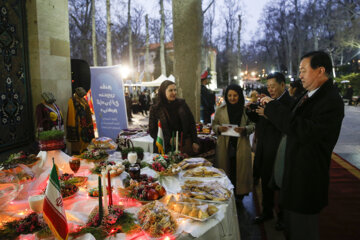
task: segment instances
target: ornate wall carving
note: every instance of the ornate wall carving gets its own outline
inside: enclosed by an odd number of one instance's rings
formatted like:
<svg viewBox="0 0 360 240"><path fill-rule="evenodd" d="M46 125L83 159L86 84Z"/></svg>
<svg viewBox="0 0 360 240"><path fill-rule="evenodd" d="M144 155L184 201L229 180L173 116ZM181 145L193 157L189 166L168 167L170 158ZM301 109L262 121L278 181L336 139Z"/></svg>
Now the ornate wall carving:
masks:
<svg viewBox="0 0 360 240"><path fill-rule="evenodd" d="M0 8L0 152L8 149L13 148L30 143L34 139L31 97L30 80L28 76L26 28L25 1L15 0L2 1Z"/></svg>

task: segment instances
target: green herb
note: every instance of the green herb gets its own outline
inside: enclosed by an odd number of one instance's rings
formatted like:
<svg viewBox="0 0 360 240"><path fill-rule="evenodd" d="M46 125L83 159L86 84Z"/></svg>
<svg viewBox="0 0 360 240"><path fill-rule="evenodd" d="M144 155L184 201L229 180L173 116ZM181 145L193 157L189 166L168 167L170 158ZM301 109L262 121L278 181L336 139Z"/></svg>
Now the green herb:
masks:
<svg viewBox="0 0 360 240"><path fill-rule="evenodd" d="M60 140L64 138L64 131L58 130L51 130L47 131L44 131L39 133L39 137L38 135L39 140L43 141L52 140Z"/></svg>
<svg viewBox="0 0 360 240"><path fill-rule="evenodd" d="M105 228L101 227L87 227L83 228L78 232L70 234L72 236L75 238L81 235L88 233L92 234L95 238L97 240L103 240L108 237L108 233Z"/></svg>

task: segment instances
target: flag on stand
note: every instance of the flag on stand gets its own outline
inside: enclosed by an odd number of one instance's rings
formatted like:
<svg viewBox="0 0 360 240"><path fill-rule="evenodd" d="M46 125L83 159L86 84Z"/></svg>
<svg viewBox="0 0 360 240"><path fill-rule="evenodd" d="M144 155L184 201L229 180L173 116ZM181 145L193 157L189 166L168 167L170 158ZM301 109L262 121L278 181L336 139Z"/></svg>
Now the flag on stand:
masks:
<svg viewBox="0 0 360 240"><path fill-rule="evenodd" d="M54 162L49 178L48 184L46 189L44 201L43 206L43 215L49 227L57 239L62 240L66 240L68 237L68 228L67 221L64 208L63 207L63 200L61 194L60 184L57 171L57 168Z"/></svg>
<svg viewBox="0 0 360 240"><path fill-rule="evenodd" d="M156 142L156 146L158 147L158 152L163 155L164 155L164 149L165 151L164 144L164 140L163 133L160 120L158 122L158 130Z"/></svg>

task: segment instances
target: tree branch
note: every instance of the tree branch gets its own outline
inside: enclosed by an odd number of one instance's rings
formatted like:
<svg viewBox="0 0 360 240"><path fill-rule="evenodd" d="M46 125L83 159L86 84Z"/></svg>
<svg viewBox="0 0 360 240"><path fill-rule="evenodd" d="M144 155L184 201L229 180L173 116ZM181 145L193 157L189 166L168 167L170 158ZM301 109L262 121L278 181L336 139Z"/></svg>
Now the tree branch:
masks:
<svg viewBox="0 0 360 240"><path fill-rule="evenodd" d="M204 15L206 12L211 6L215 1L216 0L212 0L212 1L202 13Z"/></svg>

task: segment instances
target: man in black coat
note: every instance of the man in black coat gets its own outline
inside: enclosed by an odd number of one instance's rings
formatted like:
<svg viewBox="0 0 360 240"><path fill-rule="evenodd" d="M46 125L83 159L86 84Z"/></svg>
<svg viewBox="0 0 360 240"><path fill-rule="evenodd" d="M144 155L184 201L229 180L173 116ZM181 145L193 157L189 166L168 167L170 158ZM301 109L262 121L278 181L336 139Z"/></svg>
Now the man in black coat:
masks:
<svg viewBox="0 0 360 240"><path fill-rule="evenodd" d="M256 114L256 118L249 118L256 122L258 136L253 168L254 182L257 182L259 178L261 178L262 190L262 215L255 217L255 223L260 223L273 218L274 196L275 188L269 185L272 177L276 152L282 135L281 131L270 121L264 117L259 117ZM290 109L294 102L285 87L285 76L279 72L274 72L276 73L269 74L267 78L267 89L271 98L280 103L286 108ZM282 214L278 211L278 220L276 225L276 229L281 230L282 228Z"/></svg>
<svg viewBox="0 0 360 240"><path fill-rule="evenodd" d="M336 90L330 77L332 65L329 55L321 51L315 51L302 56L300 64L300 78L304 87L307 91L291 111L279 103L268 97L261 99L262 104L266 104L264 115L279 129L286 134L280 142L275 162L274 175L276 184L280 187L283 206L285 210L285 220L287 237L292 240L299 239L315 240L319 239L318 222L318 215L328 203L329 169L332 151L338 139L344 114L344 103Z"/></svg>

